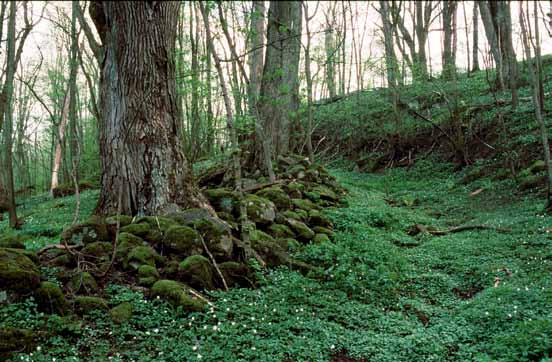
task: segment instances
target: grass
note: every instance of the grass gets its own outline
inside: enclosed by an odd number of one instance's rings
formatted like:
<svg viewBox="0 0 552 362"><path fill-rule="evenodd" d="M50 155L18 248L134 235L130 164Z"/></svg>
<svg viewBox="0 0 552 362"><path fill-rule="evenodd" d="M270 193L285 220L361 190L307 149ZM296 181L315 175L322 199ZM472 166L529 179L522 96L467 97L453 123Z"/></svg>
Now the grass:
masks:
<svg viewBox="0 0 552 362"><path fill-rule="evenodd" d="M213 292L209 295L216 307L207 312L184 315L158 300L147 300L141 293L117 287L108 288L112 307L126 300L134 304L134 313L129 323L114 325L106 313L89 316L83 321L51 316L47 318L35 312L32 301L3 307L1 324L41 330L40 351L15 357L37 361L56 360L112 360L169 361L177 360L238 361L326 361L338 354L373 361L489 361L552 360L552 278L552 241L548 232L552 218L541 214L543 203L535 194L519 194L510 181L479 180L469 185L458 184L462 175L452 173L452 166L425 161L410 170L397 169L381 174L364 174L335 170L336 177L350 189L349 207L328 211L339 231L333 244L309 245L296 256L321 267L325 272L306 277L284 268L263 272L259 290L237 289L226 292ZM51 224L60 227L61 220L71 220L72 198L45 203L38 201L26 209L35 216L26 227L39 229ZM460 225L484 224L511 230L505 233L492 230L474 230L439 236L409 235L408 230L417 223L441 230ZM90 210L96 195L92 193L83 196L83 210ZM471 198L470 192L483 185L486 190ZM66 206L53 208L54 202L63 202ZM395 207L384 199L396 201Z"/></svg>

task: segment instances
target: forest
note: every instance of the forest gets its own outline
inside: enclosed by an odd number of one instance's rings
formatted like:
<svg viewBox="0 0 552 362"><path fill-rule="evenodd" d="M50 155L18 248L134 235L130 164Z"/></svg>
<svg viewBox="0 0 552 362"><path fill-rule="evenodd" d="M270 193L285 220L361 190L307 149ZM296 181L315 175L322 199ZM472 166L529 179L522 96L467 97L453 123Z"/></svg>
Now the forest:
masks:
<svg viewBox="0 0 552 362"><path fill-rule="evenodd" d="M454 1L448 0L306 1L0 1L0 361L314 361L345 362L386 361L552 361L552 114L552 1Z"/></svg>

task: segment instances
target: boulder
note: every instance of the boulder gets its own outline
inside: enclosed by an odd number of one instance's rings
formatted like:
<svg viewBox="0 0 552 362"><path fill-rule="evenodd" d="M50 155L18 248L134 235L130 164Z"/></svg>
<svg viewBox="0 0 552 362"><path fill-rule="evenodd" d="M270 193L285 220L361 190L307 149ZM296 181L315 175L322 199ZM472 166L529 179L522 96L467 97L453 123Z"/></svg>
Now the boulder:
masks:
<svg viewBox="0 0 552 362"><path fill-rule="evenodd" d="M295 233L286 225L282 224L278 224L274 223L275 224L271 224L268 228L268 233L275 238L291 238L295 237Z"/></svg>
<svg viewBox="0 0 552 362"><path fill-rule="evenodd" d="M123 262L124 269L128 269L130 268L136 270L142 265L149 265L154 267L158 264L162 264L164 262L164 258L157 253L154 249L148 246L137 246L132 249L125 258Z"/></svg>
<svg viewBox="0 0 552 362"><path fill-rule="evenodd" d="M106 223L104 219L95 216L90 218L84 223L75 225L62 232L61 237L62 243L73 244L71 245L80 244L87 244L99 241L108 241L110 240Z"/></svg>
<svg viewBox="0 0 552 362"><path fill-rule="evenodd" d="M312 238L312 242L316 244L329 243L330 241L328 235L322 233L318 233Z"/></svg>
<svg viewBox="0 0 552 362"><path fill-rule="evenodd" d="M251 287L254 279L248 266L237 262L229 261L230 262L225 262L218 265L221 272L226 282L228 287Z"/></svg>
<svg viewBox="0 0 552 362"><path fill-rule="evenodd" d="M209 218L202 219L193 223L194 228L198 231L200 235L203 235L204 240L209 250L216 259L226 260L231 259L233 250L233 243L229 225L222 220L211 217Z"/></svg>
<svg viewBox="0 0 552 362"><path fill-rule="evenodd" d="M124 302L114 307L110 310L110 315L114 323L121 324L130 320L132 316L134 309L133 304L129 302Z"/></svg>
<svg viewBox="0 0 552 362"><path fill-rule="evenodd" d="M304 210L308 212L311 210L318 210L321 208L315 204L311 201L307 199L292 199L292 203L296 209L300 209Z"/></svg>
<svg viewBox="0 0 552 362"><path fill-rule="evenodd" d="M310 210L309 213L308 224L314 226L321 226L326 228L330 228L334 226L333 225L332 221L321 211L315 210Z"/></svg>
<svg viewBox="0 0 552 362"><path fill-rule="evenodd" d="M12 357L13 353L29 353L35 350L36 344L34 333L30 330L10 327L2 327L0 330L0 360L8 360Z"/></svg>
<svg viewBox="0 0 552 362"><path fill-rule="evenodd" d="M185 286L177 281L164 279L166 280L158 280L152 287L151 292L152 297L159 297L176 307L182 307L184 311L193 312L198 312L203 311L205 307L205 303L197 297L193 296Z"/></svg>
<svg viewBox="0 0 552 362"><path fill-rule="evenodd" d="M305 240L311 240L315 235L314 231L311 230L305 223L292 219L288 219L288 223L292 230L297 234L300 239Z"/></svg>
<svg viewBox="0 0 552 362"><path fill-rule="evenodd" d="M256 193L256 195L265 199L272 201L278 210L285 210L291 208L291 200L287 193L283 191L281 187L275 186L269 187L261 190Z"/></svg>
<svg viewBox="0 0 552 362"><path fill-rule="evenodd" d="M180 280L195 288L202 289L214 289L213 280L213 267L208 259L201 255L194 255L188 257L180 263L178 268L180 277Z"/></svg>
<svg viewBox="0 0 552 362"><path fill-rule="evenodd" d="M156 268L150 265L141 265L138 269L138 284L143 285L141 286L151 287L160 277L159 273Z"/></svg>
<svg viewBox="0 0 552 362"><path fill-rule="evenodd" d="M276 214L275 210L275 206L273 202L264 198L254 195L248 194L245 198L248 217L253 222L260 224L270 224L275 220Z"/></svg>
<svg viewBox="0 0 552 362"><path fill-rule="evenodd" d="M207 189L202 192L209 201L216 211L220 211L225 212L232 214L237 212L238 206L239 198L237 193L231 190L224 188L218 188L214 189Z"/></svg>
<svg viewBox="0 0 552 362"><path fill-rule="evenodd" d="M203 252L203 247L200 234L192 228L188 226L173 226L167 230L163 243L164 247L168 249L172 253L184 256L200 254Z"/></svg>
<svg viewBox="0 0 552 362"><path fill-rule="evenodd" d="M4 248L0 248L0 290L4 289L15 292L19 294L26 294L31 292L37 288L40 284L40 274L38 268L32 260L18 249Z"/></svg>
<svg viewBox="0 0 552 362"><path fill-rule="evenodd" d="M90 296L77 296L74 301L74 308L77 313L81 315L88 314L95 310L103 310L107 311L109 309L107 301L103 298Z"/></svg>
<svg viewBox="0 0 552 362"><path fill-rule="evenodd" d="M49 314L57 314L62 316L67 314L69 308L69 304L66 298L61 289L57 284L48 281L44 281L40 283L39 288L35 290L34 294L34 298L37 304L39 311Z"/></svg>
<svg viewBox="0 0 552 362"><path fill-rule="evenodd" d="M0 238L0 248L10 248L21 249L25 249L25 243L24 245L25 238L22 236L18 234L12 234L10 235L5 235L1 237Z"/></svg>
<svg viewBox="0 0 552 362"><path fill-rule="evenodd" d="M284 249L269 235L259 230L255 230L250 233L251 241L251 247L258 253L260 257L264 260L268 267L272 267L284 264L288 261L288 257Z"/></svg>
<svg viewBox="0 0 552 362"><path fill-rule="evenodd" d="M120 232L123 232L132 234L141 238L144 239L148 236L151 230L151 226L147 223L133 223L120 228Z"/></svg>
<svg viewBox="0 0 552 362"><path fill-rule="evenodd" d="M99 292L99 288L97 282L91 274L87 272L77 272L70 280L67 286L70 291L74 294L78 294L77 293L89 295L96 294Z"/></svg>

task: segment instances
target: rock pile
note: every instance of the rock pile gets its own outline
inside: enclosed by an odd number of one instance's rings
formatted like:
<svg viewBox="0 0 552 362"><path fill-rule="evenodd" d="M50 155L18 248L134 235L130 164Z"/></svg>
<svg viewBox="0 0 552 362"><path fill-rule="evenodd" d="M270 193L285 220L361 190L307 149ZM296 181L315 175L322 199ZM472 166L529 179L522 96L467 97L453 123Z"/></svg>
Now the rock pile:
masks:
<svg viewBox="0 0 552 362"><path fill-rule="evenodd" d="M276 169L280 177L276 183L267 183L262 177L247 179L243 198L228 186L231 180L225 180L204 190L205 195L218 214L216 218L203 209L189 209L161 216L132 217L126 215L106 217L91 216L86 222L73 226L62 233L60 246L41 250L40 255L25 250L23 243L16 239L2 240L0 246L0 290L7 290L11 298L33 295L42 311L63 315L73 312L85 314L95 309L108 311L110 306L104 298L103 288L109 284L120 284L142 289L152 297L159 297L186 311L202 310L206 301L200 291L228 287L255 287L255 280L245 255L255 255L261 263L269 267L285 264L305 272L315 268L290 258L288 251L296 249L307 243L329 243L333 237L333 224L324 212L324 208L339 206L345 191L327 171L324 167L298 155L279 158ZM249 243L243 243L238 225L240 205L243 201L249 221ZM110 310L113 320L119 323L131 317L132 305L117 305ZM41 279L39 265L53 267L60 285Z"/></svg>

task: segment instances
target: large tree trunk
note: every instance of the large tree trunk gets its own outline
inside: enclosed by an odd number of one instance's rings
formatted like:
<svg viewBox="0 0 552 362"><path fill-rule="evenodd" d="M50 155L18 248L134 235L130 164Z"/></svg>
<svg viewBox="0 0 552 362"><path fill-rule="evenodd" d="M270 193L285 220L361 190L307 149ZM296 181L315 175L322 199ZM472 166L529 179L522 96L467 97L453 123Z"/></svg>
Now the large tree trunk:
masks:
<svg viewBox="0 0 552 362"><path fill-rule="evenodd" d="M273 153L274 157L288 152L290 143L290 126L298 108L298 71L300 47L301 21L301 3L290 1L271 1L269 10L267 36L267 47L261 89L260 110L265 136L270 138Z"/></svg>
<svg viewBox="0 0 552 362"><path fill-rule="evenodd" d="M179 206L207 206L200 194L192 186L191 174L179 140L179 114L177 109L174 55L177 24L180 2L118 2L104 1L91 4L91 14L103 44L105 57L103 61L100 85L101 118L99 139L102 170L101 184L102 188L96 211L101 214L112 214L118 212L131 215L147 215L163 213Z"/></svg>
<svg viewBox="0 0 552 362"><path fill-rule="evenodd" d="M505 81L504 80L504 71L503 60L502 55L500 49L498 35L495 29L493 22L493 17L490 6L489 2L485 1L478 1L479 8L481 17L483 23L486 36L488 42L495 62L498 82L500 89L504 90Z"/></svg>

